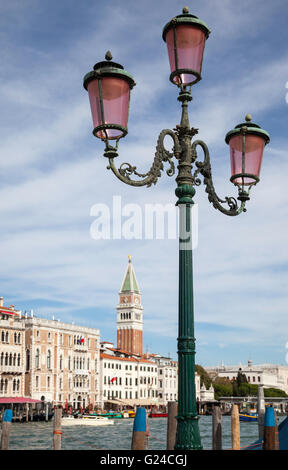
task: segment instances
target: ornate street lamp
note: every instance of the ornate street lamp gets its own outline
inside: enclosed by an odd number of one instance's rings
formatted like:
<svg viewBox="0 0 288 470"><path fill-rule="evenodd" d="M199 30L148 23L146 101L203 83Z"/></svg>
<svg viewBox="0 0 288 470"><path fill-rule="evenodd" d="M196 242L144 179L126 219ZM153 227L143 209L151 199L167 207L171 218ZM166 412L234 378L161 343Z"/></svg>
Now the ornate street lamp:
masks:
<svg viewBox="0 0 288 470"><path fill-rule="evenodd" d="M178 343L178 366L179 370L177 432L175 450L202 449L199 431L195 387L195 355L192 250L191 229L191 207L194 203L195 187L200 185L202 176L209 200L216 209L229 216L236 216L246 211L245 203L249 200L251 188L258 183L264 147L269 141L269 134L251 121L251 116L247 115L244 122L238 125L226 135L226 142L230 147L231 171L231 182L238 187L238 198L226 197L222 200L217 194L213 184L209 152L206 144L201 140L192 141L199 130L189 126L188 105L192 99L191 92L192 85L201 80L201 69L205 42L210 32L206 24L190 13L186 6L182 13L171 20L163 29L163 38L167 45L171 70L170 81L180 89L178 99L182 106L181 122L174 130L166 129L161 131L158 138L154 160L149 171L144 174L137 171L136 167L128 163L122 163L118 169L113 161L118 155L118 141L127 134L130 91L136 83L120 64L113 63L110 51L106 55L106 61L95 64L93 71L84 76L84 87L88 90L94 128L93 134L105 143L104 155L109 161L108 167L121 181L132 186L150 186L156 183L164 168L164 163L168 163L167 176L175 175L175 159L177 163L178 174L176 178L177 186L175 193L178 199L180 232L179 241L179 310ZM164 147L165 136L171 136L174 145L172 153ZM203 152L203 160L199 162L197 151L199 146ZM114 147L109 141L116 141Z"/></svg>

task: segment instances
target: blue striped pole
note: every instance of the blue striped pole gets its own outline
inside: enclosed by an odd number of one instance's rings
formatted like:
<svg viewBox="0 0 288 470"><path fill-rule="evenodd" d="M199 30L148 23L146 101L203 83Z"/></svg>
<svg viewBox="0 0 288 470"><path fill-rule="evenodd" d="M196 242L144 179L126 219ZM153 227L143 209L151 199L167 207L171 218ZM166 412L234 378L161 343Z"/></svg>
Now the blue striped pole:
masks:
<svg viewBox="0 0 288 470"><path fill-rule="evenodd" d="M138 407L136 413L136 417L135 415L134 421L132 439L131 449L134 450L143 450L147 449L147 422L146 409L141 407Z"/></svg>
<svg viewBox="0 0 288 470"><path fill-rule="evenodd" d="M275 441L276 435L275 429L276 423L275 418L275 414L273 406L266 407L264 421L263 446L263 450L275 450L276 448L276 439Z"/></svg>
<svg viewBox="0 0 288 470"><path fill-rule="evenodd" d="M12 409L6 409L3 416L2 421L2 425L1 444L1 450L8 450L9 446L9 442L11 423L13 415Z"/></svg>

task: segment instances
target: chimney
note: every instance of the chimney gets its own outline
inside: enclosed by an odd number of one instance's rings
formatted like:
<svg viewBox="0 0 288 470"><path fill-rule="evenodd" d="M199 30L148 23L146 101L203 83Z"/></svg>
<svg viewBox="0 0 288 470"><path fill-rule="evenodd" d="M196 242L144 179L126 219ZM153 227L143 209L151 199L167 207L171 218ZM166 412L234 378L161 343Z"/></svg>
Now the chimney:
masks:
<svg viewBox="0 0 288 470"><path fill-rule="evenodd" d="M0 300L0 305L2 308L3 304L3 298L1 295Z"/></svg>

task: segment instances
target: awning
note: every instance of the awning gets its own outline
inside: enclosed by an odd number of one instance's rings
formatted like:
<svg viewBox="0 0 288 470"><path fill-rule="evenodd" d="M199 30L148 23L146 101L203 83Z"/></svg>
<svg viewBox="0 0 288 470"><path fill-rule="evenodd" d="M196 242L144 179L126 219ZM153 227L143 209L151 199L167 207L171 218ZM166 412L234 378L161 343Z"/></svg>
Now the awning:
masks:
<svg viewBox="0 0 288 470"><path fill-rule="evenodd" d="M43 403L39 400L38 400L26 397L1 397L0 400L0 404L25 403Z"/></svg>

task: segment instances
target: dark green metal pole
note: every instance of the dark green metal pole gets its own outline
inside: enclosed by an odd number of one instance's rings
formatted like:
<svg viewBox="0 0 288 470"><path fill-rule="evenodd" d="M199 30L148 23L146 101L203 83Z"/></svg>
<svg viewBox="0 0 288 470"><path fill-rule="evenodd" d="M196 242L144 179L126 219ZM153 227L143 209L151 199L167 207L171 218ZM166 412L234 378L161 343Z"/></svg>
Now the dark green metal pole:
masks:
<svg viewBox="0 0 288 470"><path fill-rule="evenodd" d="M192 170L193 158L191 150L191 132L188 115L188 103L192 98L189 92L185 91L180 94L178 99L182 102L182 114L181 123L178 129L182 151L179 159L176 195L178 199L177 204L179 208L179 303L178 336L178 405L177 430L175 450L198 450L202 449L198 423L195 383L195 349L194 324L193 279L192 234L191 208L194 203L192 198L195 194L195 189L193 185Z"/></svg>
<svg viewBox="0 0 288 470"><path fill-rule="evenodd" d="M177 188L176 193L180 197L178 201L180 216L179 264L179 305L178 362L178 401L177 432L175 450L198 450L202 449L198 423L195 382L195 349L194 326L193 291L192 241L191 232L191 215L192 195L195 191L193 187L188 185L184 185ZM190 203L181 203L181 198L186 200L190 198Z"/></svg>

